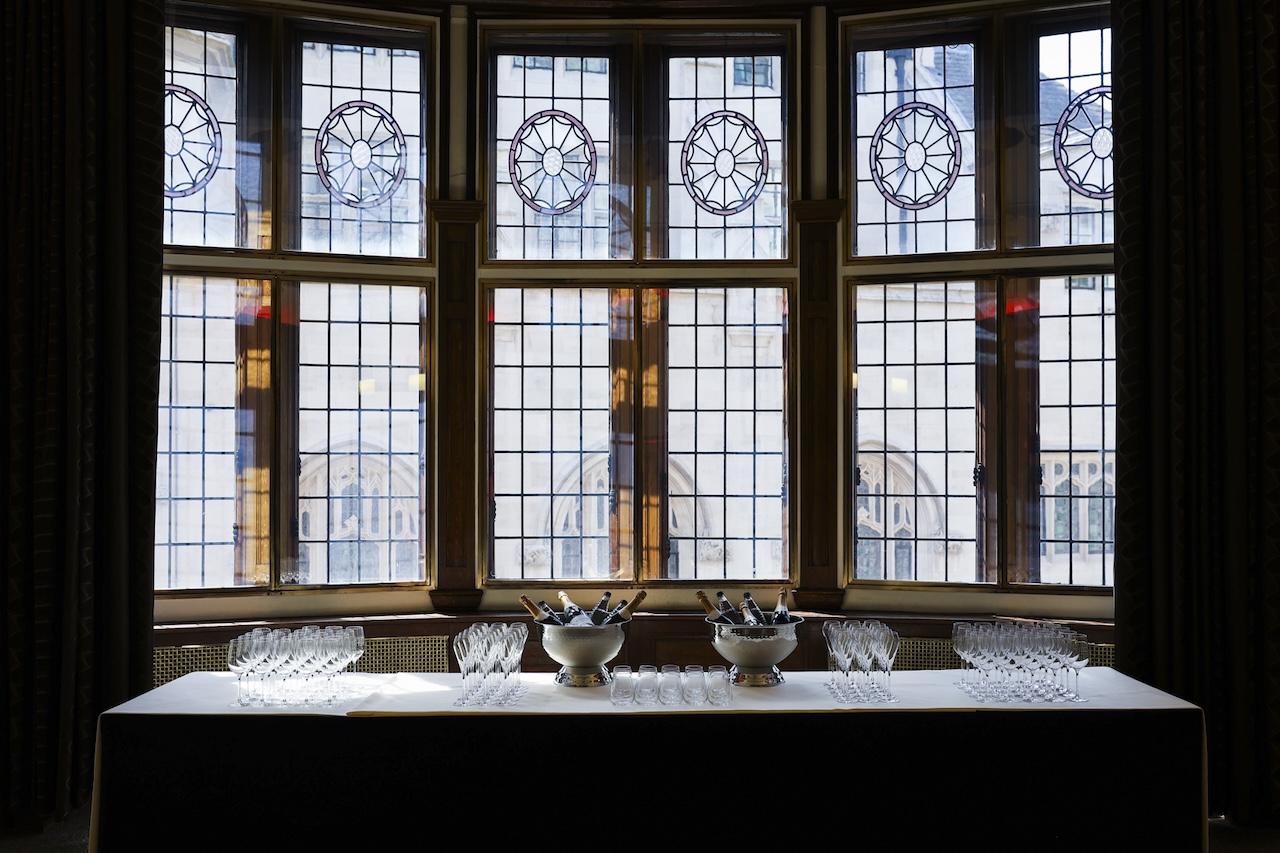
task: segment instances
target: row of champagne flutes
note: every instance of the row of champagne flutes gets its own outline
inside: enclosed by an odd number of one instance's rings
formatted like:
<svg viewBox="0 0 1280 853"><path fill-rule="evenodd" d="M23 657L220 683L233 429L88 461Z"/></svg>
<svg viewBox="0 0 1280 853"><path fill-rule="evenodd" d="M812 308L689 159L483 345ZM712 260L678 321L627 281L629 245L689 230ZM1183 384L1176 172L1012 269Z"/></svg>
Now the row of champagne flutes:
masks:
<svg viewBox="0 0 1280 853"><path fill-rule="evenodd" d="M839 703L885 702L898 702L891 691L890 678L899 645L899 634L877 620L829 620L822 625L829 656L835 667L827 687Z"/></svg>
<svg viewBox="0 0 1280 853"><path fill-rule="evenodd" d="M1085 702L1079 693L1078 674L1089 662L1090 646L1086 636L1050 622L1021 623L1005 622L958 622L953 626L952 645L964 664L957 686L979 701L1024 702Z"/></svg>
<svg viewBox="0 0 1280 853"><path fill-rule="evenodd" d="M338 675L362 656L365 648L363 627L319 626L311 625L295 629L258 627L233 639L228 645L227 666L237 677L237 698L233 706L271 706L296 705L327 706L337 704L353 691L339 683Z"/></svg>
<svg viewBox="0 0 1280 853"><path fill-rule="evenodd" d="M474 623L456 634L452 642L453 648L462 676L462 694L453 704L461 706L514 704L528 691L521 678L521 660L528 633L527 625L522 622L502 623L481 623Z"/></svg>

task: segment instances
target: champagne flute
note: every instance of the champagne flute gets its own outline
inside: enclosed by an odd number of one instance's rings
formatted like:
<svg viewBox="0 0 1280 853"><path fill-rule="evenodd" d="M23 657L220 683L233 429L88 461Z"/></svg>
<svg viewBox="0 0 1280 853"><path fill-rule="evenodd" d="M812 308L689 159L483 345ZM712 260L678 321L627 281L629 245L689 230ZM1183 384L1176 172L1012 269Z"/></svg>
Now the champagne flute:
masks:
<svg viewBox="0 0 1280 853"><path fill-rule="evenodd" d="M827 687L837 699L839 699L840 687L839 681L840 677L840 657L837 649L839 632L841 623L834 620L826 620L822 626L822 632L827 648L831 669L831 677L827 683Z"/></svg>
<svg viewBox="0 0 1280 853"><path fill-rule="evenodd" d="M363 626L355 625L344 629L351 634L354 648L349 661L351 677L350 681L354 681L355 665L365 652L365 634ZM342 691L345 696L354 696L357 692L354 684L349 683Z"/></svg>
<svg viewBox="0 0 1280 853"><path fill-rule="evenodd" d="M282 658L288 655L288 641L291 629L285 628L274 629L265 639L266 651L254 668L259 677L259 689L258 694L253 704L260 707L268 704L270 699L270 691L277 668Z"/></svg>
<svg viewBox="0 0 1280 853"><path fill-rule="evenodd" d="M246 704L244 696L244 684L245 674L252 668L252 661L249 653L251 640L247 634L233 638L228 644L227 651L227 665L229 670L236 675L236 699L230 707L239 707Z"/></svg>
<svg viewBox="0 0 1280 853"><path fill-rule="evenodd" d="M886 702L895 703L899 701L893 694L891 687L891 674L893 666L900 643L899 635L894 631L886 627L882 633L875 649L876 658L884 674L884 685L881 700Z"/></svg>
<svg viewBox="0 0 1280 853"><path fill-rule="evenodd" d="M1086 702L1089 701L1081 696L1079 686L1079 675L1081 670L1088 665L1090 658L1090 645L1086 636L1078 633L1073 633L1069 639L1072 651L1069 661L1071 667L1075 685L1071 701L1078 702Z"/></svg>

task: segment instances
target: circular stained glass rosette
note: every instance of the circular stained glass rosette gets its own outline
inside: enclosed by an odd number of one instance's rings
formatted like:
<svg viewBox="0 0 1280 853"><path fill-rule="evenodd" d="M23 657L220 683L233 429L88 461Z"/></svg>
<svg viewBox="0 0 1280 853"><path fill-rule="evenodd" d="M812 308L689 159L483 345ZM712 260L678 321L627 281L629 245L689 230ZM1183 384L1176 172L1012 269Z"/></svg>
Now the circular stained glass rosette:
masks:
<svg viewBox="0 0 1280 853"><path fill-rule="evenodd" d="M567 213L581 205L594 185L597 165L596 147L590 133L578 118L562 110L548 109L529 116L516 132L510 150L508 167L513 186L525 205L540 213L555 215Z"/></svg>
<svg viewBox="0 0 1280 853"><path fill-rule="evenodd" d="M1102 200L1112 198L1114 194L1112 115L1111 86L1099 86L1091 89L1073 99L1061 115L1055 130L1053 152L1055 164L1063 180L1075 191L1090 198Z"/></svg>
<svg viewBox="0 0 1280 853"><path fill-rule="evenodd" d="M358 100L345 103L333 109L321 124L316 136L315 155L318 176L331 196L347 206L358 208L376 207L389 200L403 181L406 172L407 148L403 133L392 115L383 107L367 101Z"/></svg>
<svg viewBox="0 0 1280 853"><path fill-rule="evenodd" d="M681 173L686 190L697 205L712 214L727 216L743 211L752 205L764 187L768 169L768 149L763 135L751 119L737 111L721 110L704 116L695 123L685 139L681 154Z"/></svg>
<svg viewBox="0 0 1280 853"><path fill-rule="evenodd" d="M167 84L165 88L164 107L166 122L164 129L164 144L166 159L164 196L172 198L189 196L203 189L216 173L222 150L222 135L219 121L207 103L191 89L175 84Z"/></svg>
<svg viewBox="0 0 1280 853"><path fill-rule="evenodd" d="M871 170L874 183L885 199L897 207L909 210L921 210L940 202L955 184L961 165L961 141L955 125L943 110L933 105L921 102L910 102L899 106L886 115L878 127L871 141Z"/></svg>

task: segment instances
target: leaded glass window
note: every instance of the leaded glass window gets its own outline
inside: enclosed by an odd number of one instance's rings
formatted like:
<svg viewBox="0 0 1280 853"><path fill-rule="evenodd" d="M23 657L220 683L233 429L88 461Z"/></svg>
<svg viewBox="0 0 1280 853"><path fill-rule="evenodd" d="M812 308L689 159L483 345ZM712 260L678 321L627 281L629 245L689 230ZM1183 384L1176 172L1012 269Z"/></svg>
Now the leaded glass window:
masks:
<svg viewBox="0 0 1280 853"><path fill-rule="evenodd" d="M786 157L782 55L724 56L699 54L671 56L667 61L667 223L665 247L653 246L656 256L674 259L775 259L787 256ZM751 75L738 70L750 66Z"/></svg>
<svg viewBox="0 0 1280 853"><path fill-rule="evenodd" d="M489 457L493 516L489 574L490 580L693 579L781 580L788 578L787 433L787 290L780 287L497 287L490 290L489 369L490 396Z"/></svg>
<svg viewBox="0 0 1280 853"><path fill-rule="evenodd" d="M425 99L423 87L424 61L422 51L412 46L395 46L327 37L300 38L299 105L299 226L295 248L308 252L415 257L424 255L426 246L424 156Z"/></svg>
<svg viewBox="0 0 1280 853"><path fill-rule="evenodd" d="M492 58L491 77L493 137L490 164L493 222L490 256L497 259L530 260L534 259L573 260L627 258L631 253L631 234L620 208L629 203L615 172L615 101L618 82L612 55L530 55L497 49Z"/></svg>
<svg viewBox="0 0 1280 853"><path fill-rule="evenodd" d="M778 260L788 257L788 40L780 34L763 35L637 32L630 37L600 33L517 35L496 31L489 36L488 258L505 261L536 260Z"/></svg>
<svg viewBox="0 0 1280 853"><path fill-rule="evenodd" d="M298 559L281 577L284 584L343 584L424 580L421 556L424 506L423 479L425 471L425 377L422 370L424 291L415 286L305 282L299 287L298 436Z"/></svg>
<svg viewBox="0 0 1280 853"><path fill-rule="evenodd" d="M855 213L854 248L857 255L891 255L965 251L983 248L988 244L979 216L981 146L991 144L979 138L984 100L978 93L977 40L950 36L945 40L907 41L855 50L853 61L853 145Z"/></svg>
<svg viewBox="0 0 1280 853"><path fill-rule="evenodd" d="M854 213L849 256L854 388L850 577L862 581L1060 585L1104 589L1113 583L1115 488L1115 285L1110 254L1114 176L1111 147L1110 30L1105 5L1086 8L972 10L962 17L847 27L845 56L849 77L848 177ZM935 282L940 261L955 272ZM1013 273L1033 263L1038 277ZM1036 246L1033 260L1019 255Z"/></svg>
<svg viewBox="0 0 1280 853"><path fill-rule="evenodd" d="M979 282L954 281L892 284L862 284L855 287L856 409L856 579L975 582L986 580L985 568L979 565L978 530L980 448L978 444L978 391L986 348L978 345L987 325L978 321L983 306L990 304L989 288Z"/></svg>
<svg viewBox="0 0 1280 853"><path fill-rule="evenodd" d="M247 111L252 83L245 79L249 68L250 39L244 34L248 29L222 21L210 24L194 19L178 19L165 28L164 149L164 239L166 244L257 249L266 232L262 221L264 159L268 153L269 137L251 126Z"/></svg>
<svg viewBox="0 0 1280 853"><path fill-rule="evenodd" d="M269 535L266 469L270 446L254 433L254 423L270 420L269 347L269 291L263 282L196 276L166 276L163 284L156 527L156 589L256 586L269 583Z"/></svg>

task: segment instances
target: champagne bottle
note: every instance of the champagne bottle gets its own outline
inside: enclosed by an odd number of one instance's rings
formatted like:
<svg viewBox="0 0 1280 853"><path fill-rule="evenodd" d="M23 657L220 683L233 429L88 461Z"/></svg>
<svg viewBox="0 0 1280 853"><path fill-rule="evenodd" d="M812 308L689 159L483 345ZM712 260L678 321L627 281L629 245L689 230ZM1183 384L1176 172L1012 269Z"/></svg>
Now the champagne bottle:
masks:
<svg viewBox="0 0 1280 853"><path fill-rule="evenodd" d="M641 602L647 597L647 592L642 589L637 591L635 596L622 610L620 614L620 619L626 620L631 618Z"/></svg>
<svg viewBox="0 0 1280 853"><path fill-rule="evenodd" d="M567 592L561 590L557 594L563 606L561 617L563 623L572 626L584 626L593 624L589 615L568 596Z"/></svg>
<svg viewBox="0 0 1280 853"><path fill-rule="evenodd" d="M605 613L598 624L601 625L606 625L620 620L620 614L627 606L629 602L625 598L619 600L616 606L611 610Z"/></svg>
<svg viewBox="0 0 1280 853"><path fill-rule="evenodd" d="M742 615L742 624L749 626L758 626L763 624L751 611L748 601L744 600L740 605L740 611Z"/></svg>
<svg viewBox="0 0 1280 853"><path fill-rule="evenodd" d="M772 613L772 624L785 624L791 621L789 609L786 603L787 590L785 587L779 589L778 601Z"/></svg>
<svg viewBox="0 0 1280 853"><path fill-rule="evenodd" d="M710 599L703 590L698 590L696 594L700 602L704 608L710 621L715 622L734 624L734 620L712 601Z"/></svg>
<svg viewBox="0 0 1280 853"><path fill-rule="evenodd" d="M600 624L601 619L608 613L611 595L611 591L605 591L597 603L588 614L594 624Z"/></svg>
<svg viewBox="0 0 1280 853"><path fill-rule="evenodd" d="M718 618L720 614L719 610L711 601L704 590L699 589L695 593L695 595L709 617Z"/></svg>
<svg viewBox="0 0 1280 853"><path fill-rule="evenodd" d="M519 597L520 604L529 612L536 622L551 622L555 615L548 606L545 612L526 595L522 593Z"/></svg>
<svg viewBox="0 0 1280 853"><path fill-rule="evenodd" d="M768 624L768 619L760 607L755 601L750 592L743 592L744 604L756 621L756 624L763 625Z"/></svg>
<svg viewBox="0 0 1280 853"><path fill-rule="evenodd" d="M561 625L565 624L561 618L548 604L545 600L540 600L535 606L542 615L542 617L539 621L550 624Z"/></svg>
<svg viewBox="0 0 1280 853"><path fill-rule="evenodd" d="M742 621L737 609L723 592L720 591L716 593L720 615L723 621L739 625Z"/></svg>

